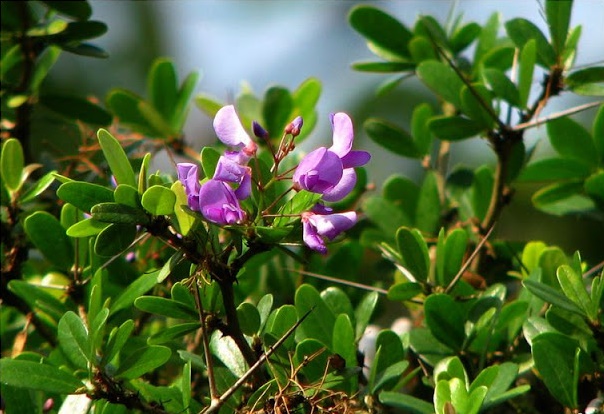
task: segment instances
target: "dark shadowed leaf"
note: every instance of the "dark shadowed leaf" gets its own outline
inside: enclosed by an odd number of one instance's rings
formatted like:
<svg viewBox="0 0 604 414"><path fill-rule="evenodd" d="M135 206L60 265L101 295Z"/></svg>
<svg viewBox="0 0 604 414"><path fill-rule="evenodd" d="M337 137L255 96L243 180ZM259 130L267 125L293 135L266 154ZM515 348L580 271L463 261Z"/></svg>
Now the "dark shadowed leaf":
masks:
<svg viewBox="0 0 604 414"><path fill-rule="evenodd" d="M435 93L458 108L461 106L460 97L460 93L464 85L462 81L452 68L443 63L436 61L425 61L418 66L416 72L419 78Z"/></svg>
<svg viewBox="0 0 604 414"><path fill-rule="evenodd" d="M129 224L134 225L141 224L145 224L149 222L149 218L142 209L134 208L123 204L115 203L101 203L95 205L91 210L92 218L99 222L110 223Z"/></svg>
<svg viewBox="0 0 604 414"><path fill-rule="evenodd" d="M287 124L293 120L290 118L293 108L293 99L289 91L284 88L275 86L268 89L264 96L262 111L264 122L263 126L265 127L268 132L270 137L281 137Z"/></svg>
<svg viewBox="0 0 604 414"><path fill-rule="evenodd" d="M55 10L60 14L81 20L85 20L89 18L92 13L92 9L88 1L43 1L47 6Z"/></svg>
<svg viewBox="0 0 604 414"><path fill-rule="evenodd" d="M397 246L400 254L403 260L403 264L408 271L414 276L417 281L426 282L429 272L430 262L427 244L419 231L415 229L411 229L404 227L400 227L396 233Z"/></svg>
<svg viewBox="0 0 604 414"><path fill-rule="evenodd" d="M65 230L57 219L48 212L38 211L26 218L24 222L25 231L30 240L49 262L63 270L70 270L73 264L75 255L72 243L70 239L66 234Z"/></svg>
<svg viewBox="0 0 604 414"><path fill-rule="evenodd" d="M328 346L332 343L333 329L335 322L335 316L331 310L323 300L317 290L312 285L304 284L297 289L295 296L295 306L299 317L311 311L305 321L296 331L296 339L299 340L306 338L313 338Z"/></svg>
<svg viewBox="0 0 604 414"><path fill-rule="evenodd" d="M547 213L555 215L562 215L574 213L580 213L589 211L595 208L594 201L582 194L584 184L580 181L570 181L550 185L539 190L532 197L532 201L535 207Z"/></svg>
<svg viewBox="0 0 604 414"><path fill-rule="evenodd" d="M106 110L84 98L73 96L50 94L44 94L40 96L40 103L69 119L75 119L90 124L100 126L105 126L111 123L113 117Z"/></svg>
<svg viewBox="0 0 604 414"><path fill-rule="evenodd" d="M352 64L352 68L358 71L366 72L387 73L405 72L415 70L416 64L412 62L356 62Z"/></svg>
<svg viewBox="0 0 604 414"><path fill-rule="evenodd" d="M397 126L384 120L375 118L370 118L364 122L364 128L369 137L378 144L394 153L403 156L414 158L420 157L421 155L409 133Z"/></svg>
<svg viewBox="0 0 604 414"><path fill-rule="evenodd" d="M593 141L588 131L577 122L568 117L564 117L547 122L547 128L548 136L553 147L562 157L569 158L584 162L593 167L597 166L598 162L598 153Z"/></svg>
<svg viewBox="0 0 604 414"><path fill-rule="evenodd" d="M94 245L94 250L96 254L107 257L122 253L135 239L137 230L135 224L127 224L115 223L110 225L99 233Z"/></svg>
<svg viewBox="0 0 604 414"><path fill-rule="evenodd" d="M476 136L482 132L484 128L480 123L470 119L458 116L435 116L429 122L429 127L433 134L441 140L456 141Z"/></svg>
<svg viewBox="0 0 604 414"><path fill-rule="evenodd" d="M465 319L459 304L455 302L453 298L445 294L432 294L425 300L424 304L426 323L432 334L442 343L456 350L460 350L463 344L465 338L464 327Z"/></svg>
<svg viewBox="0 0 604 414"><path fill-rule="evenodd" d="M388 290L388 299L395 301L406 301L411 299L423 292L422 286L418 283L403 282L392 285Z"/></svg>
<svg viewBox="0 0 604 414"><path fill-rule="evenodd" d="M379 394L379 399L382 404L391 407L403 409L407 412L417 414L434 414L434 406L433 404L407 394L389 391L384 391Z"/></svg>
<svg viewBox="0 0 604 414"><path fill-rule="evenodd" d="M549 158L537 161L530 164L523 170L518 179L520 181L539 181L543 182L550 181L556 181L570 179L581 179L590 176L590 170L589 166L582 162L574 159L566 158Z"/></svg>
<svg viewBox="0 0 604 414"><path fill-rule="evenodd" d="M71 374L53 366L30 361L18 360L3 358L0 361L0 370L2 373L2 383L19 388L25 388L60 394L73 394L85 385Z"/></svg>
<svg viewBox="0 0 604 414"><path fill-rule="evenodd" d="M132 379L142 376L142 375L155 369L167 362L171 355L170 348L162 346L148 346L135 351L125 357L121 362L115 374L117 378Z"/></svg>

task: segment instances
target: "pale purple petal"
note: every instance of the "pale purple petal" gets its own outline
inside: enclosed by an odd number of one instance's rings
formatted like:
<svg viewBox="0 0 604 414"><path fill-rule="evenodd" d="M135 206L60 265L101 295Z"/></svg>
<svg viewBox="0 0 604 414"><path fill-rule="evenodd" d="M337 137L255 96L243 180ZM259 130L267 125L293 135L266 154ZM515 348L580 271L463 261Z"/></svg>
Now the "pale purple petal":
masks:
<svg viewBox="0 0 604 414"><path fill-rule="evenodd" d="M324 201L333 202L340 201L350 193L353 189L356 183L357 179L356 173L353 168L348 168L343 170L343 174L341 179L336 186L324 192L322 198Z"/></svg>
<svg viewBox="0 0 604 414"><path fill-rule="evenodd" d="M311 211L316 214L320 214L324 215L333 213L333 208L325 206L325 205L321 203L317 203L312 207Z"/></svg>
<svg viewBox="0 0 604 414"><path fill-rule="evenodd" d="M239 164L239 163L228 157L223 155L219 159L213 178L213 179L223 181L236 183L240 183L242 180L244 175L248 169L248 168Z"/></svg>
<svg viewBox="0 0 604 414"><path fill-rule="evenodd" d="M199 211L198 196L201 187L198 178L198 166L191 163L178 163L177 166L178 179L183 184L187 198L188 205L192 210Z"/></svg>
<svg viewBox="0 0 604 414"><path fill-rule="evenodd" d="M245 219L245 212L241 209L238 201L233 191L229 185L221 181L212 179L206 182L201 188L199 194L199 209L205 218L209 221L222 225L239 223Z"/></svg>
<svg viewBox="0 0 604 414"><path fill-rule="evenodd" d="M342 157L343 168L347 169L348 168L359 167L364 165L368 163L371 158L370 152L353 150L349 152L346 156Z"/></svg>
<svg viewBox="0 0 604 414"><path fill-rule="evenodd" d="M333 130L333 144L330 150L335 153L342 159L351 150L354 137L353 126L352 121L348 115L342 112L331 115L331 119Z"/></svg>
<svg viewBox="0 0 604 414"><path fill-rule="evenodd" d="M241 123L233 105L229 105L223 107L217 112L213 122L214 129L219 139L227 145L238 148L248 147L251 143L255 145L245 130Z"/></svg>
<svg viewBox="0 0 604 414"><path fill-rule="evenodd" d="M315 227L307 220L302 219L303 231L303 240L306 245L310 248L322 254L327 254L327 249L322 238L318 235Z"/></svg>
<svg viewBox="0 0 604 414"><path fill-rule="evenodd" d="M287 125L285 129L285 133L290 134L295 137L299 135L301 131L301 129L303 125L303 119L301 116L297 116L291 123Z"/></svg>
<svg viewBox="0 0 604 414"><path fill-rule="evenodd" d="M332 214L328 215L321 215L315 214L308 217L308 221L315 227L318 235L327 237L328 239L332 240L342 232L352 228L356 222L357 218L356 212L351 211L349 212Z"/></svg>
<svg viewBox="0 0 604 414"><path fill-rule="evenodd" d="M324 147L320 147L307 155L299 164L293 176L293 181L302 189L317 193L321 193L335 186L341 179L343 170L340 158L334 153L328 150Z"/></svg>
<svg viewBox="0 0 604 414"><path fill-rule="evenodd" d="M250 168L246 168L246 172L243 176L239 186L234 192L236 196L239 200L243 200L249 197L251 194L252 189L251 170Z"/></svg>

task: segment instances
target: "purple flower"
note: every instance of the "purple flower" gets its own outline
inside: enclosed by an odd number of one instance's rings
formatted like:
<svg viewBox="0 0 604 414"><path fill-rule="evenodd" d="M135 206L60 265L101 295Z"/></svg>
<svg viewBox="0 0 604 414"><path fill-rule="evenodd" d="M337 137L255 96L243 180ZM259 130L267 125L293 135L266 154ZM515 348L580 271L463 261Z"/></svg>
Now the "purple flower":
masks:
<svg viewBox="0 0 604 414"><path fill-rule="evenodd" d="M214 174L213 179L226 182L230 182L239 184L238 188L234 191L238 199L242 200L248 197L251 193L251 168L241 163L239 156L240 153L227 151L224 155L220 157Z"/></svg>
<svg viewBox="0 0 604 414"><path fill-rule="evenodd" d="M193 210L197 210L198 204L198 198L200 187L198 175L198 166L191 163L178 163L177 166L178 179L184 186L189 208Z"/></svg>
<svg viewBox="0 0 604 414"><path fill-rule="evenodd" d="M300 134L302 126L303 126L303 119L301 116L297 116L291 123L286 126L285 131L286 134L290 134L294 137L298 136Z"/></svg>
<svg viewBox="0 0 604 414"><path fill-rule="evenodd" d="M237 224L245 220L245 213L241 208L238 200L232 188L226 183L222 181L211 179L202 185L198 197L198 208L194 210L200 211L207 220L220 225Z"/></svg>
<svg viewBox="0 0 604 414"><path fill-rule="evenodd" d="M354 226L358 217L354 211L349 212L329 214L329 215L316 214L311 212L302 213L303 235L303 240L308 247L323 254L327 254L324 238L332 240L342 232L347 230Z"/></svg>
<svg viewBox="0 0 604 414"><path fill-rule="evenodd" d="M257 150L257 145L248 135L241 123L233 105L229 105L221 108L216 114L213 123L215 131L219 139L225 144L241 152L241 156L247 160L254 156Z"/></svg>
<svg viewBox="0 0 604 414"><path fill-rule="evenodd" d="M371 157L367 151L352 151L352 147L354 136L352 121L347 114L340 112L330 116L333 129L333 145L328 149L322 146L308 154L299 164L293 176L293 180L297 188L303 189L313 192L323 194L324 201L338 201L345 197L353 188L356 182L356 174L353 167L365 165Z"/></svg>

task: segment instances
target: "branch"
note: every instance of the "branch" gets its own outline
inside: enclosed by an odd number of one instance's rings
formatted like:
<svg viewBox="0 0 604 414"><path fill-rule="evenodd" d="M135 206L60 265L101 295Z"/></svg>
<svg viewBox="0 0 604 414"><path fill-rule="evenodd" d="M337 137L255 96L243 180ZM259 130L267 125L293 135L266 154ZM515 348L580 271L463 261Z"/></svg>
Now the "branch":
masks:
<svg viewBox="0 0 604 414"><path fill-rule="evenodd" d="M601 105L604 101L596 101L577 106L566 110L555 113L549 116L531 121L521 123L513 127L511 131L521 131L538 126L553 120L563 117L578 113L596 106Z"/></svg>

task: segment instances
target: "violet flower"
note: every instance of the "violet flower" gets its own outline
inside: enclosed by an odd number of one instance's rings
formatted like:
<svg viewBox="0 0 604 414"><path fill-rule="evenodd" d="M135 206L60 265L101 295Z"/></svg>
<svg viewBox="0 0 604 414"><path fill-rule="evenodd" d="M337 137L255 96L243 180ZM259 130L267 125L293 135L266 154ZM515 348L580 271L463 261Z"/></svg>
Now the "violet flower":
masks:
<svg viewBox="0 0 604 414"><path fill-rule="evenodd" d="M354 136L352 120L347 114L340 112L330 116L333 130L333 144L329 149L321 147L311 152L301 161L293 175L294 184L298 188L322 194L325 201L338 201L345 197L353 188L356 182L356 174L353 168L364 165L372 158L367 151L353 151L352 147Z"/></svg>
<svg viewBox="0 0 604 414"><path fill-rule="evenodd" d="M177 166L178 179L183 184L187 198L188 206L193 210L199 211L198 208L198 199L199 191L201 186L199 182L198 173L198 166L191 163L178 163Z"/></svg>
<svg viewBox="0 0 604 414"><path fill-rule="evenodd" d="M337 213L327 215L317 214L310 212L302 213L303 236L303 240L308 247L322 254L326 254L327 250L324 239L332 240L342 232L347 230L354 226L358 217L354 211Z"/></svg>
<svg viewBox="0 0 604 414"><path fill-rule="evenodd" d="M201 212L207 220L220 225L237 224L245 220L245 213L241 208L238 200L232 188L226 183L222 181L211 179L202 185L198 197L198 207L196 210Z"/></svg>
<svg viewBox="0 0 604 414"><path fill-rule="evenodd" d="M213 178L216 180L235 183L239 185L235 192L238 199L242 200L248 197L251 193L251 168L242 163L240 157L240 153L228 151L219 158Z"/></svg>
<svg viewBox="0 0 604 414"><path fill-rule="evenodd" d="M254 156L257 150L257 145L248 135L241 123L233 105L229 105L221 108L216 114L213 123L215 131L219 139L225 144L237 150L241 160L247 162L250 158Z"/></svg>

